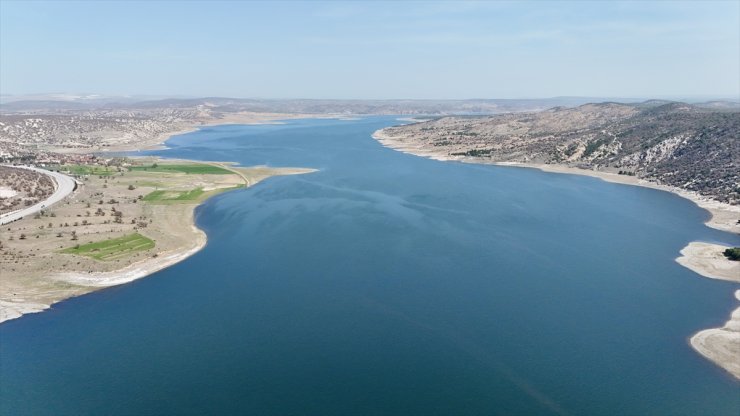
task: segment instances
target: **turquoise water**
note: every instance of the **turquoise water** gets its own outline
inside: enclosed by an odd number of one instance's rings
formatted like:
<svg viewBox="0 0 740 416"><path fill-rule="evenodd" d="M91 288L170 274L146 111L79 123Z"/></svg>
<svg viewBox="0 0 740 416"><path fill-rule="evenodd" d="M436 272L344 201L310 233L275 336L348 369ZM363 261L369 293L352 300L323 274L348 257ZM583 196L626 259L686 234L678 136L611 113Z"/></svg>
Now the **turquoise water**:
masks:
<svg viewBox="0 0 740 416"><path fill-rule="evenodd" d="M690 349L688 338L699 329L721 326L736 305L732 293L739 285L702 278L673 262L680 249L693 239L740 244L740 238L705 227L706 212L674 194L613 184L582 176L548 174L533 170L432 161L383 148L369 136L375 129L397 123L394 118L370 118L358 121L304 120L269 126L220 126L172 138L169 150L154 153L169 157L317 168L317 173L268 179L255 187L216 196L197 209L196 220L209 236L208 247L187 260L148 278L56 304L51 310L0 324L0 412L4 415L51 414L277 414L340 415L363 414L503 414L647 415L676 414L737 415L740 411L740 383Z"/></svg>

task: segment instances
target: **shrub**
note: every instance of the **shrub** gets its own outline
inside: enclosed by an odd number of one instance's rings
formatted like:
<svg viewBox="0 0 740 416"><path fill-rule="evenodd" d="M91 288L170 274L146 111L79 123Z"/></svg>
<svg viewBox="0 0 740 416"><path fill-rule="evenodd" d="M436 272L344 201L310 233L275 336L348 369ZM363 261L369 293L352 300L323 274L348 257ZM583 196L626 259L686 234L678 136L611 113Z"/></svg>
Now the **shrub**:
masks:
<svg viewBox="0 0 740 416"><path fill-rule="evenodd" d="M740 261L740 247L733 247L735 248L730 248L726 249L723 253L725 257L726 257L730 260L736 261Z"/></svg>

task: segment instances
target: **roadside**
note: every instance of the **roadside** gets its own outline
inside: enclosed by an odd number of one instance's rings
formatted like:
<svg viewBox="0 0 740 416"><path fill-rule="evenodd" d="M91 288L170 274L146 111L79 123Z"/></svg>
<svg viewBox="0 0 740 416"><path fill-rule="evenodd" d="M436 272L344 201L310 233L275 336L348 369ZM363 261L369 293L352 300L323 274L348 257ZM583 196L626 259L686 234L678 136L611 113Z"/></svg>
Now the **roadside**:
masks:
<svg viewBox="0 0 740 416"><path fill-rule="evenodd" d="M31 170L37 172L50 176L53 180L55 184L55 190L53 194L46 199L32 206L8 213L0 215L0 225L4 225L23 218L26 216L32 215L44 209L48 208L64 199L76 189L77 185L76 181L72 178L63 174L29 166L23 166L1 165L7 167Z"/></svg>

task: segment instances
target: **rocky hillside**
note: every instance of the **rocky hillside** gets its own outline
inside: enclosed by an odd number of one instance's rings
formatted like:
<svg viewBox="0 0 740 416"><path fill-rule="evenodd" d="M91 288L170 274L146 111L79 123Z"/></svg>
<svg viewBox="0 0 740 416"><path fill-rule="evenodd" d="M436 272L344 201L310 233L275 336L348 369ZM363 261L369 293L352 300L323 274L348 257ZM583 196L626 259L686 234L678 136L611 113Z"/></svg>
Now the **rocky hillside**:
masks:
<svg viewBox="0 0 740 416"><path fill-rule="evenodd" d="M447 117L410 125L383 129L383 136L406 147L423 149L422 153L449 157L476 158L482 161L538 163L556 164L609 171L651 179L663 184L694 191L722 202L740 204L740 113L739 109L702 107L677 102L649 101L641 104L624 104L612 103L588 104L573 108L554 108L543 112L502 114L486 117Z"/></svg>

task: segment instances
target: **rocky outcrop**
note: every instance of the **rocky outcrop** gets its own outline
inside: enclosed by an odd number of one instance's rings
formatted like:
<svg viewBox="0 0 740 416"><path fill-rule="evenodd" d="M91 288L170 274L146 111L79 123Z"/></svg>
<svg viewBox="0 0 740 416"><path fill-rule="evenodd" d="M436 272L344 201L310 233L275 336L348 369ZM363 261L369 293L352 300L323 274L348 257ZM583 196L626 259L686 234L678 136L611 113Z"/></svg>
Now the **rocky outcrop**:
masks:
<svg viewBox="0 0 740 416"><path fill-rule="evenodd" d="M436 155L465 159L480 159L484 162L510 162L556 164L632 175L662 184L696 192L721 202L736 204L740 202L740 112L735 108L709 108L674 102L651 101L639 104L612 103L588 104L573 108L555 108L540 112L506 114L482 117L445 117L414 124L384 129L383 133L386 138L418 148L433 149Z"/></svg>

